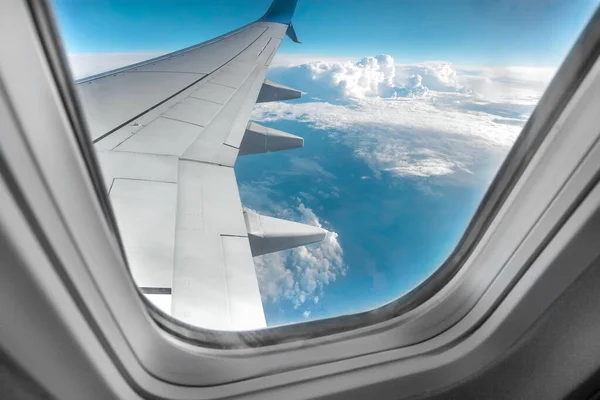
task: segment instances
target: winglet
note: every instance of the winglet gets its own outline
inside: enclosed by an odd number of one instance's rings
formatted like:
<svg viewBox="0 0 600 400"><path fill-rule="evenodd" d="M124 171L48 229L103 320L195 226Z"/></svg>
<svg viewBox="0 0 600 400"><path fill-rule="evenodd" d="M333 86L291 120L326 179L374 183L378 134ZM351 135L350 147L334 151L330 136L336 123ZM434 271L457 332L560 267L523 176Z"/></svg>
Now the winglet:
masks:
<svg viewBox="0 0 600 400"><path fill-rule="evenodd" d="M290 23L287 29L286 34L293 42L301 44L299 43L301 43L298 39L292 23L290 21Z"/></svg>
<svg viewBox="0 0 600 400"><path fill-rule="evenodd" d="M294 13L297 4L297 0L274 0L270 7L263 17L259 20L267 22L272 22L286 24L291 24L291 19Z"/></svg>

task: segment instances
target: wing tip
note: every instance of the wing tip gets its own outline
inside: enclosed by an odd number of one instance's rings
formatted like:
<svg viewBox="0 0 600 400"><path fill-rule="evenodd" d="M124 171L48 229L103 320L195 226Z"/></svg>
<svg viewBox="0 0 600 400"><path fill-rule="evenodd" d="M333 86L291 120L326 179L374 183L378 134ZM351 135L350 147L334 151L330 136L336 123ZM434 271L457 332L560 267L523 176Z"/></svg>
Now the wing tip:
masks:
<svg viewBox="0 0 600 400"><path fill-rule="evenodd" d="M301 43L298 38L292 23L290 21L290 23L286 31L286 35L294 42L300 44L302 44Z"/></svg>
<svg viewBox="0 0 600 400"><path fill-rule="evenodd" d="M270 7L261 19L261 21L278 23L287 24L291 24L291 19L294 13L297 4L297 0L274 0Z"/></svg>

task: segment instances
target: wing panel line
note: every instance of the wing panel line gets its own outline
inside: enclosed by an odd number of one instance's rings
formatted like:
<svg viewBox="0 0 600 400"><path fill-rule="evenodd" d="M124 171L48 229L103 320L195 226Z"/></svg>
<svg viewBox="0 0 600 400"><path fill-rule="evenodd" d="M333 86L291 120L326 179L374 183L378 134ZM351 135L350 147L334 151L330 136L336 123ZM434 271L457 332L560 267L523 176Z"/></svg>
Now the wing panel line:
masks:
<svg viewBox="0 0 600 400"><path fill-rule="evenodd" d="M253 41L247 46L233 57L225 63L208 74L202 77L158 103L133 117L120 125L114 128L110 131L98 137L97 139L93 140L93 143L96 143L101 140L130 123L141 116L163 104L181 93L197 84L199 82L212 75L217 70L233 60L253 44L269 30L266 27L263 32Z"/></svg>
<svg viewBox="0 0 600 400"><path fill-rule="evenodd" d="M234 168L233 166L229 165L222 164L214 162L205 161L192 159L189 158L179 157L180 162L181 161L185 161L203 164L220 166L221 167Z"/></svg>
<svg viewBox="0 0 600 400"><path fill-rule="evenodd" d="M162 115L158 118L163 118L179 122L195 126L205 128L206 126L179 119ZM212 103L217 104L219 103L212 102ZM202 98L201 100L203 100Z"/></svg>
<svg viewBox="0 0 600 400"><path fill-rule="evenodd" d="M76 84L79 84L88 82L103 78L107 76L128 71L132 69L143 67L149 64L163 61L173 57L183 55L191 51L193 51L209 45L217 43L225 39L232 37L245 31L250 28L253 24L251 23L239 29L239 30L230 32L221 36L202 43L191 46L187 48L163 55L152 59L146 60L130 65L119 68L114 70L108 71L88 77L75 81Z"/></svg>
<svg viewBox="0 0 600 400"><path fill-rule="evenodd" d="M121 73L127 72L144 73L162 73L177 74L181 74L202 75L208 75L208 74L197 72L177 71L172 71L152 70L139 70L135 69L132 71L122 71L118 73L110 75L115 75ZM84 82L86 83L90 82L88 81L89 82Z"/></svg>

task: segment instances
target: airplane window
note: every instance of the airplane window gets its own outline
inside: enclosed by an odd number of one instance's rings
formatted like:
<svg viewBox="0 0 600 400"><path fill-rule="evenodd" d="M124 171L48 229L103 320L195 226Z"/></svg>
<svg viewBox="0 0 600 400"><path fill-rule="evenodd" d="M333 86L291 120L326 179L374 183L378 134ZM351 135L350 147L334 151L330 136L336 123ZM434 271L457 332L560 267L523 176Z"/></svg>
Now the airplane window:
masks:
<svg viewBox="0 0 600 400"><path fill-rule="evenodd" d="M141 292L160 310L190 325L217 330L251 330L310 321L367 311L399 299L434 273L457 245L493 179L554 74L598 4L598 0L502 1L370 1L366 2L293 0L242 0L173 2L168 0L91 2L52 0L52 4L116 221L131 273Z"/></svg>

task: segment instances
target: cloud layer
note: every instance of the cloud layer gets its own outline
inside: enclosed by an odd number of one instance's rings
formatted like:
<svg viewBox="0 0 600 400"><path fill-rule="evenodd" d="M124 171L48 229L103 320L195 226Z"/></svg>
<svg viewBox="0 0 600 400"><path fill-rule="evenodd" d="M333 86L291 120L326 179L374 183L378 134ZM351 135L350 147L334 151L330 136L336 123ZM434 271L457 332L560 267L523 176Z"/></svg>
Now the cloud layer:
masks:
<svg viewBox="0 0 600 400"><path fill-rule="evenodd" d="M352 148L356 156L361 158L369 165L377 177L385 170L402 177L411 176L419 177L447 175L459 172L469 172L470 165L487 150L497 150L506 152L518 134L523 120L508 119L516 125L496 122L499 116L482 111L474 111L462 108L461 97L452 100L433 97L416 100L404 98L388 99L375 98L356 102L350 105L315 102L293 104L281 103L257 106L254 115L256 120L266 123L278 120L299 120L311 124L315 129L325 131L341 143Z"/></svg>
<svg viewBox="0 0 600 400"><path fill-rule="evenodd" d="M362 158L371 168L376 176L386 171L401 177L464 176L471 173L471 167L489 156L499 160L508 151L534 107L553 73L552 69L539 69L510 67L494 68L454 67L448 62L430 62L411 65L396 64L394 59L387 54L364 58L357 62L329 62L317 61L290 67L277 67L272 73L285 83L307 92L304 100L297 103L270 103L257 105L253 117L257 121L298 120L311 124L315 129L326 131L342 143L352 148L356 156Z"/></svg>
<svg viewBox="0 0 600 400"><path fill-rule="evenodd" d="M395 70L394 59L388 55L380 55L373 57L365 57L361 61L354 63L350 62L340 63L313 62L299 66L298 68L305 71L310 77L312 81L320 83L324 82L333 89L332 94L336 94L341 97L364 98L364 97L387 96L389 89L394 86Z"/></svg>

